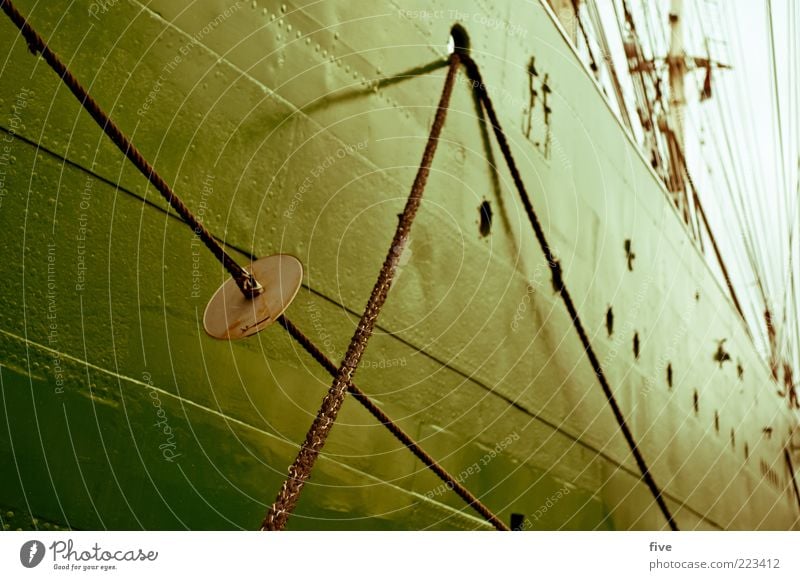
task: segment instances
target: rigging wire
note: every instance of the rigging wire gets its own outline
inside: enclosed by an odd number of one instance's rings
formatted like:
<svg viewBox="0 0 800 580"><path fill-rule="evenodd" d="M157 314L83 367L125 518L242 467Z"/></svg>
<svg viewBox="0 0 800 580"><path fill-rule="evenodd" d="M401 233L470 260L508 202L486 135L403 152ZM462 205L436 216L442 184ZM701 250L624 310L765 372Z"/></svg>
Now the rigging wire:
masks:
<svg viewBox="0 0 800 580"><path fill-rule="evenodd" d="M714 100L717 111L717 120L713 121L707 107L700 107L701 115L705 118L708 126L721 126L724 140L724 148L720 146L718 131L709 131L715 143L715 148L728 188L728 192L734 201L738 203L737 221L739 222L739 230L753 257L757 256L751 264L752 273L755 278L765 278L763 268L760 264L769 263L768 242L757 233L765 231L765 227L758 229L752 221L754 214L763 217L763 212L754 211L745 192L748 188L746 182L741 145L742 139L733 134L734 128L731 128L728 119L732 118L730 102L725 91L720 91L721 95ZM700 36L704 39L710 37L704 26L705 16L698 12L695 19L689 19L690 22L700 22ZM728 154L729 166L722 155L724 151ZM723 106L727 107L727 115L723 110ZM759 245L754 239L758 235ZM690 26L690 32L695 29Z"/></svg>
<svg viewBox="0 0 800 580"><path fill-rule="evenodd" d="M776 122L775 131L778 143L777 150L781 180L780 190L784 193L779 198L785 206L778 211L780 215L788 210L787 202L789 187L787 178L782 113L782 101L780 95L780 85L778 79L776 45L772 0L766 0L765 8L766 12L767 30L769 41L769 58L771 71L770 84L771 95L774 102L774 107L772 112ZM783 288L784 296L784 308L783 313L785 322L785 301L788 290L788 280L784 280ZM786 251L781 243L781 268L786 262ZM782 336L786 325L782 324L779 329L782 346ZM786 218L778 220L782 228L785 226ZM785 236L788 238L788 228Z"/></svg>
<svg viewBox="0 0 800 580"><path fill-rule="evenodd" d="M765 177L761 179L762 187L758 187L753 173L744 171L746 164L741 162L743 141L748 152L752 152L752 143L756 140L746 135L742 138L731 133L736 132L737 127L744 130L748 125L739 123L732 127L728 119L733 119L731 99L727 91L718 91L719 97L714 99L718 117L717 121L712 121L710 114L705 107L701 107L701 112L710 126L722 128L723 148L719 142L719 130L710 130L711 137L716 144L714 149L717 153L722 171L728 187L744 244L750 260L752 273L755 279L765 309L770 307L770 297L775 294L768 289L774 277L774 261L769 251L771 245L764 235L771 230L766 228L765 213L759 205L753 205L752 196L744 195L748 188L744 175L750 175L752 182L751 192L762 190ZM699 13L692 21L699 22L703 37L709 37L704 25L705 17ZM762 324L756 324L755 329L758 336L764 337L765 346L770 344ZM751 100L750 93L739 88L739 98L742 103ZM723 153L727 153L729 163L724 162ZM756 164L763 174L762 164ZM755 220L761 221L759 228L756 224ZM755 320L764 319L761 314ZM773 275L767 275L767 271L773 272ZM751 154L751 159L757 158ZM737 24L739 19L734 17Z"/></svg>
<svg viewBox="0 0 800 580"><path fill-rule="evenodd" d="M593 30L600 46L600 51L616 98L620 116L628 130L633 134L633 127L628 107L613 59L602 19L595 0L587 0L586 4Z"/></svg>
<svg viewBox="0 0 800 580"><path fill-rule="evenodd" d="M629 448L642 475L642 481L649 489L672 531L678 531L678 526L662 492L651 473L618 403L580 317L572 297L565 283L560 263L555 256L534 208L529 194L520 173L504 131L500 123L493 104L477 64L469 55L463 54L461 60L472 83L473 89L479 98L502 153L520 199L551 274L551 280L554 289L559 295L571 319L573 327L580 340L585 354L601 387Z"/></svg>

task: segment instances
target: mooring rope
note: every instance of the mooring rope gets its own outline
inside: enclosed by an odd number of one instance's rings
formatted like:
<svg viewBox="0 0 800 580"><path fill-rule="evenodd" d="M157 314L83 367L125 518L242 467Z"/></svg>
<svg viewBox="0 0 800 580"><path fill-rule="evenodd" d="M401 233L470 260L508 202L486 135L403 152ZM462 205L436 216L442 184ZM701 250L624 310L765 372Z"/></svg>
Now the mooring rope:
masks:
<svg viewBox="0 0 800 580"><path fill-rule="evenodd" d="M501 126L493 105L477 65L472 58L465 54L461 58L473 87L486 112L522 203L551 272L553 285L563 301L591 365L638 466L644 482L650 490L669 525L676 532L678 528L660 489L652 476L612 391L599 360L592 346L572 298L564 283L561 267L552 251L519 172L504 131Z"/></svg>
<svg viewBox="0 0 800 580"><path fill-rule="evenodd" d="M61 60L56 53L52 51L42 37L32 28L10 0L0 0L0 6L24 37L30 51L35 55L40 52L46 62L59 76L64 83L110 139L119 149L139 170L159 192L175 211L187 222L208 248L230 273L245 296L251 297L261 292L261 287L254 277L237 263L222 247L139 151L128 138L103 110Z"/></svg>
<svg viewBox="0 0 800 580"><path fill-rule="evenodd" d="M398 425L393 421L358 387L351 381L347 387L349 393L393 435L409 449L421 462L444 482L448 489L452 490L488 522L492 524L498 531L509 531L508 527L486 506L454 477L448 472ZM289 320L284 315L277 320L287 331L331 376L336 377L339 368L304 334Z"/></svg>
<svg viewBox="0 0 800 580"><path fill-rule="evenodd" d="M10 0L0 0L0 6L22 33L32 53L41 53L47 63L60 77L101 128L158 190L185 221L204 241L213 254L229 271L244 294L250 296L258 292L259 286L252 276L232 259L171 189L152 166L82 86L77 79L13 5ZM406 433L357 386L350 381L346 387L353 397L396 438L402 443L451 489L478 513L498 530L508 530L507 526L487 507ZM338 369L308 337L284 315L277 320L285 330L331 375L336 376Z"/></svg>
<svg viewBox="0 0 800 580"><path fill-rule="evenodd" d="M460 63L459 54L452 53L445 83L422 159L405 206L398 223L392 242L360 321L350 342L342 363L294 462L290 467L288 476L284 482L274 503L270 507L262 524L262 530L282 530L295 506L316 460L326 441L346 394L348 386L357 369L393 280L399 259L406 245L413 221L418 210L447 113L455 78Z"/></svg>

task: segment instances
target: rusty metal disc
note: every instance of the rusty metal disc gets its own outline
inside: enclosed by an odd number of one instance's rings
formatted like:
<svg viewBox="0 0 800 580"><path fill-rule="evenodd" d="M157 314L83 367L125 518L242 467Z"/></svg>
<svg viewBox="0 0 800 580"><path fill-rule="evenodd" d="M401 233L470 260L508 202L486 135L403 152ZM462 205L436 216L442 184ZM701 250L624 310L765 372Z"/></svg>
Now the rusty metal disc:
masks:
<svg viewBox="0 0 800 580"><path fill-rule="evenodd" d="M244 297L233 278L229 279L221 286L208 303L204 315L204 327L207 334L214 338L225 340L237 340L254 335L276 321L292 302L300 288L303 276L303 267L299 260L293 256L285 254L279 254L259 259L252 263L248 270L263 287L263 292L251 299Z"/></svg>

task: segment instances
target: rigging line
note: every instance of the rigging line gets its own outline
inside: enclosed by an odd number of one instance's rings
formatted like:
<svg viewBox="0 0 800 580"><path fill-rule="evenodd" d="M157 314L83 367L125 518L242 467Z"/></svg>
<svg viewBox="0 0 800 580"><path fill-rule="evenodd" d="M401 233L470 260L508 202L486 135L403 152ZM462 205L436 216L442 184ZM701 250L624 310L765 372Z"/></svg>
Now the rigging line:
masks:
<svg viewBox="0 0 800 580"><path fill-rule="evenodd" d="M617 101L621 118L631 134L633 136L633 128L628 108L619 78L610 49L608 39L603 26L602 19L596 4L595 0L587 0L587 7L592 25L599 40L601 54L611 81Z"/></svg>
<svg viewBox="0 0 800 580"><path fill-rule="evenodd" d="M648 154L653 155L652 144L648 141L654 138L652 131L653 121L649 105L650 101L647 95L640 61L641 49L633 17L625 0L621 0L622 4L622 15L618 13L616 1L614 4L615 14L617 18L620 36L625 54L627 67L627 77L633 93L636 110L642 132L642 146L647 149ZM632 57L625 49L626 40L632 41L634 50ZM649 124L652 129L648 130L643 114L646 110L649 115ZM663 178L663 167L658 159L659 175ZM635 72L631 67L632 59L637 66Z"/></svg>
<svg viewBox="0 0 800 580"><path fill-rule="evenodd" d="M759 219L761 229L755 229L756 234L760 233L765 237L770 230L765 221L765 211L754 211L750 203L751 198L757 197L756 193L763 190L769 180L766 171L766 164L758 162L759 157L758 151L754 150L754 144L758 142L754 115L745 115L751 119L748 125L740 124L740 128L744 129L749 125L750 138L746 137L742 140L746 146L746 151L750 159L754 160L761 178L759 183L754 172L748 172L752 180L752 195L745 200L751 208L751 213L756 215ZM774 262L770 256L768 238L764 237L766 247L761 256L763 270L765 275L764 282L767 286L767 294L771 296L775 294L769 288L774 282L775 277L774 270ZM737 76L737 91L739 95L745 95L741 102L746 102L748 109L756 109L752 99L751 91L741 85L742 76ZM736 15L736 6L734 6L733 20L736 30L734 37L739 38L741 34L739 23L739 19ZM730 115L732 115L731 99L725 94L725 101ZM744 54L741 43L737 43L741 62L745 62ZM724 115L720 106L720 116ZM770 306L765 302L765 307Z"/></svg>
<svg viewBox="0 0 800 580"><path fill-rule="evenodd" d="M585 42L590 60L590 67L596 77L599 73L599 69L592 50L590 40L580 14L579 0L571 0L574 15L580 29Z"/></svg>
<svg viewBox="0 0 800 580"><path fill-rule="evenodd" d="M798 39L798 20L800 20L800 5L795 1L791 6L791 26L789 37L792 43L789 50L793 63L789 68L789 87L795 89L790 101L793 106L793 115L789 125L794 131L794 137L791 141L795 146L792 152L796 161L794 179L796 183L796 187L792 226L790 234L794 232L800 218L800 128L798 128L800 121L800 81L797 77L800 66L800 39ZM792 314L795 324L794 342L795 340L794 369L800 368L800 315L796 291L796 284L795 280L800 269L795 269L795 264L793 260L791 266L792 274L793 310ZM789 240L791 250L795 247L792 243L798 237L794 237Z"/></svg>
<svg viewBox="0 0 800 580"><path fill-rule="evenodd" d="M782 117L782 111L778 80L776 48L774 32L772 8L772 0L767 0L766 5L767 15L768 35L770 44L771 82L771 90L775 108L774 112L777 122L778 152L782 179L781 187L784 201L786 199L788 186L785 157ZM781 257L781 265L785 264L785 254L782 250Z"/></svg>
<svg viewBox="0 0 800 580"><path fill-rule="evenodd" d="M347 392L348 386L356 371L392 284L400 257L406 245L413 222L420 205L440 136L446 117L453 88L460 61L459 52L455 52L451 55L446 79L420 165L386 257L364 311L341 364L332 383L280 490L275 501L269 508L261 526L261 530L282 530L296 506L303 488L334 424Z"/></svg>
<svg viewBox="0 0 800 580"><path fill-rule="evenodd" d="M42 37L35 31L10 0L0 0L0 6L25 39L31 54L41 53L44 60L70 90L79 102L116 146L148 180L172 207L203 241L206 246L230 273L245 296L252 297L263 291L261 286L252 275L239 265L224 249L144 157L128 138L102 109L61 60L59 56L51 50Z"/></svg>
<svg viewBox="0 0 800 580"><path fill-rule="evenodd" d="M618 0L612 0L612 4L615 22L620 44L623 45L623 53L626 65L624 71L626 85L623 85L623 91L627 87L628 92L632 95L634 113L637 112L638 100L636 87L629 66L629 61L627 57L624 53L624 41L625 36L623 28L623 18L620 14L618 4ZM641 117L637 114L639 134L635 132L636 140L640 147L644 149L646 137L645 130L641 122Z"/></svg>
<svg viewBox="0 0 800 580"><path fill-rule="evenodd" d="M712 138L717 144L716 149L724 176L728 185L729 194L733 197L737 193L746 225L740 220L741 232L745 240L749 240L754 254L760 255L762 260L766 263L765 257L769 256L768 250L769 244L763 241L761 237L757 238L762 242L763 248L759 250L759 246L755 244L753 236L760 230L755 228L752 222L748 222L747 218L755 213L760 215L764 212L753 212L751 206L746 202L744 192L746 188L745 181L739 172L739 168L743 171L742 164L736 162L737 157L731 144L732 142L736 144L736 152L741 160L741 143L739 139L732 139L728 129L728 123L722 109L723 99L717 98L715 104L718 111L719 119L718 125L722 127L731 170L736 183L736 189L732 186L728 177L729 170L722 156L717 131L710 131ZM764 276L764 271L758 267L758 260L751 266L754 276ZM702 15L698 14L702 36L707 37ZM711 126L711 119L707 110L701 106L701 112ZM727 103L730 116L730 103L726 98L725 103ZM744 207L749 206L749 210Z"/></svg>
<svg viewBox="0 0 800 580"><path fill-rule="evenodd" d="M743 209L743 214L749 225L742 230L742 235L749 238L754 251L759 257L757 267L753 269L753 274L762 281L761 285L765 284L770 285L774 272L768 240L763 236L769 231L764 220L764 211L758 211L758 206L753 206L750 198L744 194L747 187L739 169L752 179L752 191L759 191L755 175L751 172L745 172L741 163L737 163L737 157L731 144L735 144L739 159L742 159L741 146L743 140L751 159L757 159L753 153L751 140L745 135L744 139L732 138L729 129L729 124L726 119L733 118L731 100L725 90L721 98L715 99L719 120L719 124L722 128L731 169L737 185L737 190L729 186L730 195L738 194L739 201ZM727 173L728 169L721 155L721 148L717 146L717 150L723 172ZM766 181L763 164L756 163L762 175L762 186ZM741 102L749 101L752 108L752 98L748 91L744 91L744 98ZM769 302L765 297L772 294L769 290L766 294L762 293L765 308L769 307ZM752 216L759 217L761 228L756 227ZM712 138L718 142L718 136L716 131L711 131ZM704 36L706 32L701 17L700 24ZM710 115L703 109L706 118L710 123ZM728 117L723 109L723 104L726 108ZM767 277L767 268L771 275ZM737 87L741 95L741 87ZM752 240L758 240L758 245Z"/></svg>
<svg viewBox="0 0 800 580"><path fill-rule="evenodd" d="M498 530L507 531L508 527L486 506L454 477L448 472L398 425L370 399L368 395L351 381L347 386L348 392L371 414L417 457L428 468L432 471L451 489L471 507ZM301 330L283 314L277 321L332 377L336 377L339 369Z"/></svg>
<svg viewBox="0 0 800 580"><path fill-rule="evenodd" d="M721 153L722 149L718 144L715 148L722 170L722 174L730 196L733 198L733 209L742 234L742 238L749 257L750 266L753 274L756 278L760 278L764 275L760 270L756 257L757 251L753 238L753 227L748 221L749 212L744 207L744 197L742 193L743 189L737 172L732 172L736 183L736 188L731 181L729 172ZM727 132L727 127L722 120L723 131L726 137L725 142L727 146L728 155L732 160L734 155ZM718 140L716 132L712 132L712 137L716 143ZM707 113L705 118L709 119ZM764 299L766 303L766 297Z"/></svg>
<svg viewBox="0 0 800 580"><path fill-rule="evenodd" d="M634 56L627 58L629 71L632 59L635 65L637 75L630 74L634 88L640 120L643 126L645 146L649 154L653 157L657 167L653 167L665 181L666 179L664 172L666 168L663 146L659 141L659 134L653 104L655 100L650 98L644 70L647 60L644 54L641 41L636 28L633 15L626 0L621 0L625 21L628 25L629 35L634 45ZM657 76L650 70L647 78L649 78L651 88L656 86ZM649 131L645 126L643 114L647 112L647 121L649 125ZM663 101L659 101L663 107Z"/></svg>
<svg viewBox="0 0 800 580"><path fill-rule="evenodd" d="M793 180L797 180L797 194L791 193L787 187L788 204L790 209L787 216L789 225L788 230L788 256L786 276L791 292L791 297L787 291L784 301L784 316L789 320L795 320L795 325L786 328L786 348L792 360L792 366L797 368L796 352L791 352L798 347L797 319L798 315L795 291L794 252L794 238L797 222L800 197L800 156L792 145L797 143L796 134L793 139L791 132L788 138L786 156L790 159L794 159L797 154L797 164L794 176L790 170L788 177L790 186ZM791 131L796 133L798 98L798 88L795 80L798 53L797 44L797 17L796 4L787 6L787 24L788 32L787 36L788 90L788 127Z"/></svg>
<svg viewBox="0 0 800 580"><path fill-rule="evenodd" d="M795 134L797 130L797 119L798 93L799 89L796 85L796 70L798 66L797 40L796 12L791 5L788 9L787 60L788 69L787 73L788 97L789 104L787 113L788 119L788 129ZM797 135L790 134L787 140L787 155L790 160L798 159L798 167L800 167L800 157L792 146L797 144ZM790 237L796 223L795 203L788 215L791 221ZM789 186L793 182L791 172L789 176Z"/></svg>
<svg viewBox="0 0 800 580"><path fill-rule="evenodd" d="M652 18L649 5L647 2L641 4L642 17L652 59L655 59L655 55L659 53L658 38L654 32L651 24ZM663 36L667 36L663 26L658 26ZM668 21L664 20L658 22L661 24Z"/></svg>
<svg viewBox="0 0 800 580"><path fill-rule="evenodd" d="M697 193L693 180L689 177L687 181L692 190L697 209L704 224L719 264L722 271L733 302L742 319L745 323L745 326L749 333L749 327L737 295L727 268L707 219L706 215ZM675 143L675 148L677 152L685 173L689 176L684 152L678 143Z"/></svg>
<svg viewBox="0 0 800 580"><path fill-rule="evenodd" d="M721 127L722 126L731 166L739 188L738 192L742 204L748 208L745 212L745 216L757 216L760 220L760 229L753 226L741 233L745 235L754 236L761 242L757 247L754 243L754 249L758 249L762 267L761 274L767 284L771 281L763 267L772 270L772 261L768 259L771 255L768 241L763 237L763 233L768 231L764 218L764 211L756 211L759 207L751 205L751 198L743 194L749 187L752 192L760 190L754 172L745 172L742 164L736 159L744 159L742 152L742 141L746 146L746 152L752 160L757 159L751 145L755 141L751 115L751 122L750 126L752 138L745 134L743 139L731 137L728 130L729 124L726 119L733 118L732 105L726 90L721 99L715 99ZM754 108L750 91L745 90L737 83L736 88L742 103L747 102L749 108ZM763 164L756 163L760 173L762 188L767 181ZM702 35L707 35L704 24L704 18L699 19ZM749 186L739 172L750 177L751 181ZM736 146L736 156L731 145L731 140ZM717 140L717 133L712 131L712 137ZM727 115L723 110L723 105L727 106ZM723 161L723 170L728 171ZM743 130L746 126L736 125ZM734 18L738 28L738 21ZM730 189L732 195L735 190ZM737 76L737 81L742 77Z"/></svg>
<svg viewBox="0 0 800 580"><path fill-rule="evenodd" d="M644 483L648 486L671 529L677 531L678 527L665 501L662 493L652 476L618 404L598 358L594 351L571 296L565 285L560 264L554 256L534 209L515 161L506 137L498 118L477 65L468 55L462 55L461 59L474 88L480 98L508 167L522 203L551 272L554 289L560 294L596 376L601 385L619 426L630 448L641 473Z"/></svg>
<svg viewBox="0 0 800 580"><path fill-rule="evenodd" d="M800 509L800 490L797 483L796 474L791 459L791 455L788 449L785 446L784 451L785 462L786 461L794 492L795 497L797 501L798 507Z"/></svg>

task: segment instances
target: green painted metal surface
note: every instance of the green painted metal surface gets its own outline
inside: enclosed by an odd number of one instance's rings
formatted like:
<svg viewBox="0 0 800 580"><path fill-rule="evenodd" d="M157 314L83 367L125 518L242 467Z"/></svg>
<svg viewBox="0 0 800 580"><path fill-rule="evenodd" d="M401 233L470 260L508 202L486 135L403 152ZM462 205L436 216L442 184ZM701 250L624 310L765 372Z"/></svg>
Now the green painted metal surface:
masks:
<svg viewBox="0 0 800 580"><path fill-rule="evenodd" d="M797 528L799 515L782 450L795 425L725 294L709 271L658 182L542 4L514 2L305 3L123 1L17 4L164 177L244 265L249 254L294 253L306 267L306 283L287 314L334 360L340 359L374 282L421 154L441 88L448 33L455 20L463 23L575 300L629 423L681 528ZM0 20L0 153L4 154L0 278L0 473L4 526L38 526L35 520L80 529L254 529L272 501L329 384L329 377L278 326L236 344L212 340L201 331L204 305L226 276L221 267L107 139L43 62L30 55L11 23ZM496 145L481 125L470 87L462 74L407 255L355 381L504 520L523 513L528 529L661 529L666 525L644 485L572 328L555 294ZM290 525L293 529L479 529L487 527L352 400L348 400ZM527 66L532 56L552 89L549 121L530 99ZM712 361L717 339L722 338L746 372ZM488 236L481 232L479 205L490 203L493 217ZM637 253L629 271L625 239ZM614 310L613 333L605 327L608 307ZM633 335L640 336L640 356L632 354ZM715 411L721 416L721 434L712 426ZM763 438L768 424L777 436Z"/></svg>

